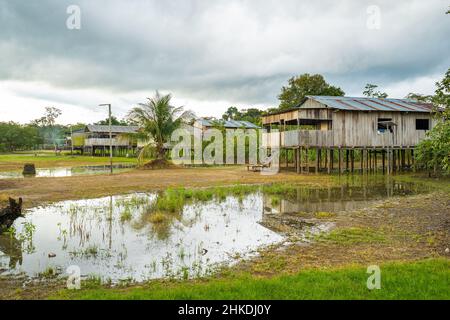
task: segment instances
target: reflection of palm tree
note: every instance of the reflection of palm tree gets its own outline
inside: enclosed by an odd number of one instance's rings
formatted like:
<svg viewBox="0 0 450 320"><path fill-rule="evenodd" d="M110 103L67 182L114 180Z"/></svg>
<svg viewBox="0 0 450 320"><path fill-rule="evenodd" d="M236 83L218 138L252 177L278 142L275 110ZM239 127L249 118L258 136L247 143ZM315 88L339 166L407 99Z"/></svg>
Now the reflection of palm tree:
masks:
<svg viewBox="0 0 450 320"><path fill-rule="evenodd" d="M22 249L22 245L20 241L15 238L14 236L6 235L0 235L0 252L3 252L7 257L8 255L10 259L9 263L9 267L10 269L14 269L17 265L18 262L21 266L22 265L23 257Z"/></svg>

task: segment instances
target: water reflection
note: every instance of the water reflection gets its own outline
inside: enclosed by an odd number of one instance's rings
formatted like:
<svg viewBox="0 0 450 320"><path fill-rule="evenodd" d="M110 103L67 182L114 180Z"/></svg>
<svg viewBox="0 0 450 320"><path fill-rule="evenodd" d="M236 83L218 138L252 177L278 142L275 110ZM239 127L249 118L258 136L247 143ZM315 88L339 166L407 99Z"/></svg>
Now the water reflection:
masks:
<svg viewBox="0 0 450 320"><path fill-rule="evenodd" d="M100 166L92 166L70 167L48 168L44 168L36 169L36 175L31 177L66 177L83 175L106 174L110 172L110 165L102 165ZM12 179L25 178L21 171L12 171L10 172L0 172L0 179ZM136 167L132 164L117 164L113 166L115 173L129 171ZM27 176L28 179L31 176Z"/></svg>
<svg viewBox="0 0 450 320"><path fill-rule="evenodd" d="M155 210L159 193L141 193L87 200L61 202L50 206L34 208L25 213L25 218L20 218L13 224L16 231L13 237L7 234L0 235L0 269L4 274L25 274L31 277L49 268L64 270L71 265L78 265L84 275L94 274L114 282L124 279L142 280L172 276L181 277L194 277L208 274L217 264L231 263L240 257L246 257L262 246L278 243L295 234L300 241L307 241L305 235L330 229L330 223L308 220L301 212L338 212L367 206L368 202L393 196L422 192L421 186L384 180L342 180L340 187L322 188L299 187L283 196L266 195L258 191L246 196L217 198L197 202L191 201L170 212L161 213ZM35 226L32 236L23 236L30 224Z"/></svg>
<svg viewBox="0 0 450 320"><path fill-rule="evenodd" d="M186 205L183 210L163 222L157 222L148 219L151 207L155 200L157 194L137 194L129 196L108 197L94 200L66 201L51 206L37 208L29 211L24 218L18 219L14 225L18 233L23 232L22 225L24 221L32 222L36 228L33 238L34 252L22 253L21 261L13 264L9 262L12 257L18 257L20 245L9 243L7 234L0 236L4 245L0 249L2 268L13 274L23 273L32 276L44 271L49 267L62 270L71 265L79 265L84 275L93 274L116 281L123 279L141 280L171 276L186 277L205 275L218 263L231 262L233 257L244 256L259 247L281 241L283 237L259 225L263 210L261 194L254 194L240 200L230 197L221 202L215 201Z"/></svg>
<svg viewBox="0 0 450 320"><path fill-rule="evenodd" d="M264 196L264 205L266 213L274 213L279 212L288 213L311 212L336 212L354 210L366 207L370 202L396 196L402 196L420 193L426 191L424 186L411 183L400 182L386 177L372 178L368 179L363 177L361 178L350 177L341 179L339 187L322 188L298 187L295 194L284 198L269 196Z"/></svg>

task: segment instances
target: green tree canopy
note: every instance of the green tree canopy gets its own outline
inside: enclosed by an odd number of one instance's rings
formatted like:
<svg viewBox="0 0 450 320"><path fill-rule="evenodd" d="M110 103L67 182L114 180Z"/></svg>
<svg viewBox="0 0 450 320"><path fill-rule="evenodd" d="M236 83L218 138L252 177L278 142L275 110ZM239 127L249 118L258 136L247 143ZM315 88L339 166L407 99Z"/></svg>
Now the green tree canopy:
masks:
<svg viewBox="0 0 450 320"><path fill-rule="evenodd" d="M111 118L111 123L112 125L116 125L125 126L130 124L124 119L120 119L120 121L117 117L113 116ZM105 119L94 123L96 125L109 125L109 117Z"/></svg>
<svg viewBox="0 0 450 320"><path fill-rule="evenodd" d="M27 150L31 149L38 144L42 142L38 130L35 126L27 125L21 125L17 123L11 122L0 122L0 152L11 152L19 150Z"/></svg>
<svg viewBox="0 0 450 320"><path fill-rule="evenodd" d="M184 111L183 107L175 107L171 105L171 95L162 95L157 91L155 95L151 98L147 98L147 103L141 103L130 111L128 115L128 118L139 126L144 134L151 139L148 145L144 148L138 158L142 161L146 154L153 154L153 149L157 159L164 159L166 156L165 144L170 141L171 134L176 129L185 121L187 121L194 116L190 111Z"/></svg>
<svg viewBox="0 0 450 320"><path fill-rule="evenodd" d="M247 121L253 123L257 125L260 125L261 121L261 117L264 113L265 112L257 108L251 108L239 110L235 107L229 107L222 117L224 120L228 120Z"/></svg>
<svg viewBox="0 0 450 320"><path fill-rule="evenodd" d="M388 96L388 94L384 92L379 91L375 91L376 88L378 88L378 85L370 84L366 84L365 89L364 87L363 95L368 97L377 98L387 98Z"/></svg>
<svg viewBox="0 0 450 320"><path fill-rule="evenodd" d="M333 86L327 83L322 75L317 74L311 75L307 73L296 77L292 77L288 82L288 86L283 86L280 94L278 97L280 101L279 110L283 110L295 107L301 103L304 98L308 95L338 96L344 96L345 94L341 88Z"/></svg>
<svg viewBox="0 0 450 320"><path fill-rule="evenodd" d="M435 115L435 125L427 134L427 138L420 143L417 148L417 161L423 166L429 169L431 168L435 171L442 170L448 174L450 174L450 69L448 69L442 81L436 83L437 88L433 100L434 104L439 108Z"/></svg>

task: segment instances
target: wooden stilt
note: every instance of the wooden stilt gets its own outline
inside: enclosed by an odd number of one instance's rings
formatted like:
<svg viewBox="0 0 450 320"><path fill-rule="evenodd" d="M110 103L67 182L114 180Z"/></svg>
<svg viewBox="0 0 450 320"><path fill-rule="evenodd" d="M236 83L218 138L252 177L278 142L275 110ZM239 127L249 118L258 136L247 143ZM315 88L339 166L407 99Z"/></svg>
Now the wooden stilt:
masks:
<svg viewBox="0 0 450 320"><path fill-rule="evenodd" d="M338 153L338 169L340 175L342 172L342 151L340 147L339 146Z"/></svg>
<svg viewBox="0 0 450 320"><path fill-rule="evenodd" d="M316 156L315 171L316 175L319 171L320 163L320 149L318 148L316 148Z"/></svg>

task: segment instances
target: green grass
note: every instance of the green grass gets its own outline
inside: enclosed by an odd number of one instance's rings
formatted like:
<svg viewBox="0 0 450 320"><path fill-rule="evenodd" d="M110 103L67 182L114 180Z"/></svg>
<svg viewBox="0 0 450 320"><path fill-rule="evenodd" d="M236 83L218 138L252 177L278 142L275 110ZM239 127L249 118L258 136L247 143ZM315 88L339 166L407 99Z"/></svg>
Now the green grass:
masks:
<svg viewBox="0 0 450 320"><path fill-rule="evenodd" d="M37 167L71 166L95 164L109 164L109 157L97 157L76 155L72 156L69 154L64 154L56 156L54 153L42 152L36 152L37 156L34 155L36 154L31 152L25 154L21 153L5 154L0 154L0 168L4 167L5 170L13 170L20 169L26 163L35 163ZM134 158L118 157L113 157L113 161L116 163L135 163L138 161Z"/></svg>
<svg viewBox="0 0 450 320"><path fill-rule="evenodd" d="M368 276L366 267L357 266L328 270L309 269L294 275L287 275L270 278L258 278L248 275L228 276L206 280L186 281L155 281L138 287L118 288L103 288L93 284L88 288L77 291L63 290L50 298L55 299L161 299L165 300L178 299L228 299L232 300L247 299L389 299L450 299L450 261L446 259L433 259L410 263L389 263L381 266L381 290L368 290L366 284Z"/></svg>
<svg viewBox="0 0 450 320"><path fill-rule="evenodd" d="M336 229L328 233L323 233L316 236L314 240L321 242L330 242L345 245L359 244L376 243L383 243L387 241L385 234L381 231L370 228L351 227L349 228Z"/></svg>

